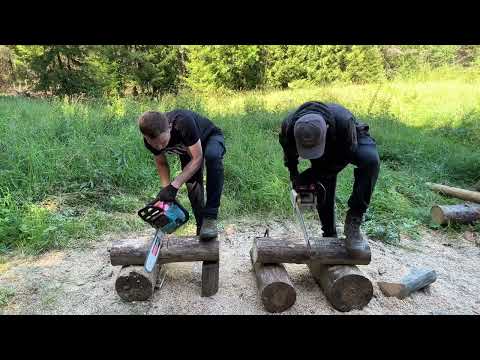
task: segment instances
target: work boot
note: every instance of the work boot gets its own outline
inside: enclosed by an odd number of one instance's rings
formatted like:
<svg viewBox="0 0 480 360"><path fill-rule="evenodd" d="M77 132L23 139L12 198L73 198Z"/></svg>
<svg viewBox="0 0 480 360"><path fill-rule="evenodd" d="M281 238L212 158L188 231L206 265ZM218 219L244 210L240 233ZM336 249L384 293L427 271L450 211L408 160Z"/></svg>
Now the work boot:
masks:
<svg viewBox="0 0 480 360"><path fill-rule="evenodd" d="M218 233L217 228L217 221L216 219L208 218L204 218L202 226L200 232L200 240L206 240L211 239L217 237Z"/></svg>
<svg viewBox="0 0 480 360"><path fill-rule="evenodd" d="M345 245L348 252L354 257L366 257L370 252L370 248L367 241L363 239L360 229L360 224L361 226L363 216L359 214L358 215L354 214L350 211L348 211L346 216L344 228L345 240Z"/></svg>

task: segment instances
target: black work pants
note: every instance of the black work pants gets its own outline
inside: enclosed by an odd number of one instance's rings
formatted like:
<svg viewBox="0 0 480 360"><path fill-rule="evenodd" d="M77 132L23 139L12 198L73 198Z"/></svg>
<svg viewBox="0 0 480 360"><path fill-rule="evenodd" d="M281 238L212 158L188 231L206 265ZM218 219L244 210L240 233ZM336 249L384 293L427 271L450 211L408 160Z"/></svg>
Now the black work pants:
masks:
<svg viewBox="0 0 480 360"><path fill-rule="evenodd" d="M197 234L201 227L204 217L217 219L224 182L224 173L223 158L226 152L223 135L213 135L207 139L203 149L204 163L201 168L186 182L188 192L188 196L195 216L197 227ZM206 188L207 198L205 204L203 182L203 172L204 164L206 168ZM182 170L186 166L191 159L188 155L182 156L180 158Z"/></svg>
<svg viewBox="0 0 480 360"><path fill-rule="evenodd" d="M372 194L378 177L380 166L380 160L374 139L367 135L358 138L358 148L349 159L339 160L333 162L322 158L311 160L311 167L303 172L299 175L302 181L318 181L322 183L326 191L324 203L319 202L317 208L322 225L322 229L324 236L331 236L336 235L335 204L335 199L337 176L348 164L352 164L356 166L354 170L354 183L352 193L348 201L348 205L351 212L357 216L363 216L369 206ZM318 198L322 198L320 192Z"/></svg>

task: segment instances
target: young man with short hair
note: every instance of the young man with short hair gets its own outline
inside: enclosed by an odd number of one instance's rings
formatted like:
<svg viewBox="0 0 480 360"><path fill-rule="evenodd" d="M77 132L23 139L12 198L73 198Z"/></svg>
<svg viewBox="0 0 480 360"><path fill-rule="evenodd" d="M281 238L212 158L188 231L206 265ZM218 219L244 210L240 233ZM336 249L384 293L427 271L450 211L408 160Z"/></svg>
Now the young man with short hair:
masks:
<svg viewBox="0 0 480 360"><path fill-rule="evenodd" d="M145 147L154 154L156 167L163 187L157 196L158 201L171 202L175 200L178 190L182 185L186 184L189 198L197 224L197 233L201 240L211 239L217 236L217 218L224 181L224 173L223 160L226 150L222 131L212 123L209 119L189 110L175 110L165 113L152 111L148 111L141 115L138 120L139 129L143 135ZM178 154L181 164L182 172L172 180L166 154ZM206 188L207 198L205 203L203 184L203 165L205 161L206 171Z"/></svg>

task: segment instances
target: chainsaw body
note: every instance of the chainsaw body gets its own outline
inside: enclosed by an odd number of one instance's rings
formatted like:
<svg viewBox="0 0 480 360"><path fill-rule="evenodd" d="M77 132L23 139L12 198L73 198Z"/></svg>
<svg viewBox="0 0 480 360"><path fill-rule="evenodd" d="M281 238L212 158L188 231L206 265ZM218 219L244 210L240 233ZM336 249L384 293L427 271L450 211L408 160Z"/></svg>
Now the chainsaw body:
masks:
<svg viewBox="0 0 480 360"><path fill-rule="evenodd" d="M188 211L177 202L166 203L168 202L155 201L150 203L137 212L139 216L153 227L160 230L164 233L168 234L172 233L188 221L189 217Z"/></svg>
<svg viewBox="0 0 480 360"><path fill-rule="evenodd" d="M316 208L317 204L317 193L315 185L311 184L312 185L299 186L291 190L292 200L299 208L303 209Z"/></svg>
<svg viewBox="0 0 480 360"><path fill-rule="evenodd" d="M302 229L306 243L310 248L310 237L308 233L304 218L304 212L313 210L316 212L317 207L318 203L318 194L320 193L321 197L320 202L323 203L325 198L325 188L319 183L315 183L317 184L312 184L297 186L291 190L291 200L294 212L298 219Z"/></svg>
<svg viewBox="0 0 480 360"><path fill-rule="evenodd" d="M163 245L163 239L165 234L171 234L188 221L189 217L188 211L177 202L168 203L155 200L140 210L138 211L138 215L145 221L157 230L150 245L149 251L146 258L144 266L145 270L150 273L154 268Z"/></svg>

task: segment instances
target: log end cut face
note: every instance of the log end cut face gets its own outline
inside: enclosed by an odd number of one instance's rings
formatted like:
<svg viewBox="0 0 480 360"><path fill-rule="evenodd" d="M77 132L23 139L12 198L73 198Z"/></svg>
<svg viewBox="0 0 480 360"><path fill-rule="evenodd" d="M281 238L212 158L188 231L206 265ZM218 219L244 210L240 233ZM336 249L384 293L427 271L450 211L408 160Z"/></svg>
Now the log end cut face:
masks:
<svg viewBox="0 0 480 360"><path fill-rule="evenodd" d="M289 284L282 282L274 282L269 284L263 289L262 294L262 301L267 311L273 313L277 313L282 312L288 309L295 303L296 299L296 293L294 288Z"/></svg>
<svg viewBox="0 0 480 360"><path fill-rule="evenodd" d="M369 279L359 274L350 274L339 279L334 283L330 293L329 300L336 309L343 312L349 311L355 309L361 310L363 308L369 303L373 295L373 285Z"/></svg>
<svg viewBox="0 0 480 360"><path fill-rule="evenodd" d="M149 299L153 294L153 287L150 279L141 274L134 271L130 271L125 274L118 277L115 284L116 291L123 300L128 302L135 301L144 301Z"/></svg>

